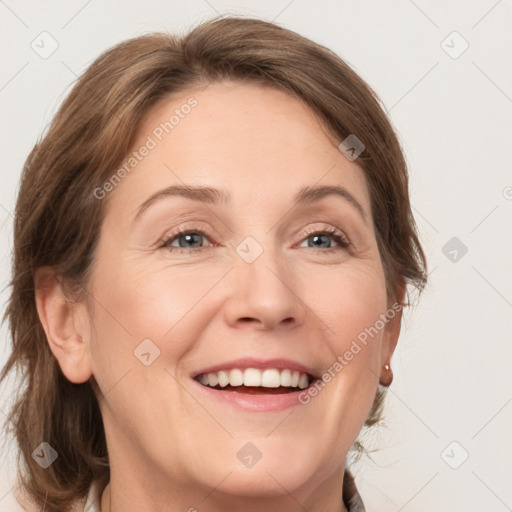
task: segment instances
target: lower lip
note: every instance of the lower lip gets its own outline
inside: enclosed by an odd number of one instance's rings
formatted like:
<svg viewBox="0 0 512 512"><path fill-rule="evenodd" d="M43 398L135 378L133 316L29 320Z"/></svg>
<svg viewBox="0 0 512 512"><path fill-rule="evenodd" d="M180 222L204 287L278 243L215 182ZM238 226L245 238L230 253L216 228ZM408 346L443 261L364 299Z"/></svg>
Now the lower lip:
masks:
<svg viewBox="0 0 512 512"><path fill-rule="evenodd" d="M308 389L299 391L280 394L253 394L241 393L234 391L227 391L217 390L203 385L193 379L193 381L208 397L241 409L248 411L257 412L280 411L303 404L299 400L299 395Z"/></svg>

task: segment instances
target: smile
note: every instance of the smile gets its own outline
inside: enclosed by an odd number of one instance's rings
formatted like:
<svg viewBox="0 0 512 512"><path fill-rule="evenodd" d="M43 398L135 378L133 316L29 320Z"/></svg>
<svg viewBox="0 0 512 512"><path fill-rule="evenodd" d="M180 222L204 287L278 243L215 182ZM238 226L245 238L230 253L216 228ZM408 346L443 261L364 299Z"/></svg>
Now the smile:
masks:
<svg viewBox="0 0 512 512"><path fill-rule="evenodd" d="M198 387L198 392L205 397L222 406L235 407L246 411L257 412L265 412L278 411L297 406L303 406L298 397L319 378L319 374L315 369L289 359L272 359L245 358L234 361L221 363L215 366L204 368L191 376Z"/></svg>
<svg viewBox="0 0 512 512"><path fill-rule="evenodd" d="M303 373L295 370L271 368L262 370L254 368L239 369L237 368L229 370L222 370L214 372L200 374L196 378L202 385L217 389L241 388L243 387L275 389L284 388L283 392L306 389L314 378L307 373Z"/></svg>

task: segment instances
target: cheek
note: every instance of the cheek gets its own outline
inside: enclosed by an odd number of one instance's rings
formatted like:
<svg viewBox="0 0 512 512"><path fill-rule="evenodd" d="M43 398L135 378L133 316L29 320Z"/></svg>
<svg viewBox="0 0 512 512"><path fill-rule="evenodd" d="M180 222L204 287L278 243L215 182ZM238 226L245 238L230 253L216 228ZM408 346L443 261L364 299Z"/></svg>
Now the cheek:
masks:
<svg viewBox="0 0 512 512"><path fill-rule="evenodd" d="M375 264L356 264L346 268L323 276L327 285L321 291L318 286L311 287L307 293L308 300L324 326L323 346L318 348L324 352L326 386L319 393L327 401L334 405L331 412L333 425L343 424L347 421L346 414L351 418L350 427L356 434L364 420L373 400L378 380L383 324L379 317L386 311L387 299L384 275L381 266ZM316 278L322 278L321 271ZM323 402L319 401L318 406Z"/></svg>
<svg viewBox="0 0 512 512"><path fill-rule="evenodd" d="M191 347L191 341L197 339L208 320L204 310L208 301L201 302L203 298L219 279L219 272L212 269L198 273L196 268L182 266L170 269L148 269L148 266L133 264L128 261L117 265L104 262L102 266L96 268L91 289L93 298L96 339L94 346L97 372L101 374L112 373L114 367L122 367L119 372L138 362L135 358L134 352L144 340L150 339L162 356L159 363L165 362L166 366L173 366ZM199 310L203 313L198 315Z"/></svg>
<svg viewBox="0 0 512 512"><path fill-rule="evenodd" d="M308 303L312 304L315 311L329 329L327 338L337 351L343 350L354 339L375 325L381 314L385 312L387 301L384 275L381 267L376 263L347 266L334 272L330 269L318 271L311 282L316 283L326 282L325 286L311 286L306 289L305 294Z"/></svg>
<svg viewBox="0 0 512 512"><path fill-rule="evenodd" d="M309 283L326 282L325 286L310 286L307 291L308 302L324 327L322 343L317 350L323 353L325 364L322 381L315 390L310 390L301 395L301 402L312 410L312 417L323 417L325 439L330 439L333 452L338 453L338 461L347 452L359 433L368 415L376 393L378 379L382 330L372 331L381 314L385 312L387 303L384 275L379 264L358 262L336 270L326 268L316 273L316 278Z"/></svg>

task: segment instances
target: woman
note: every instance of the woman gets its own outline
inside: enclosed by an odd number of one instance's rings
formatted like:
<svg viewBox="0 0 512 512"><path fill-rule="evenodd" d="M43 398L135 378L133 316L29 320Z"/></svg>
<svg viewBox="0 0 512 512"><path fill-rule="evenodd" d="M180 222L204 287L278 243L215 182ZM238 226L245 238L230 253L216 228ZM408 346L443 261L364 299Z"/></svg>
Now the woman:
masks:
<svg viewBox="0 0 512 512"><path fill-rule="evenodd" d="M422 289L426 281L425 260L411 212L406 164L395 134L374 93L338 56L321 46L273 23L227 16L201 24L182 38L156 33L127 41L100 55L79 80L25 163L17 204L12 291L7 311L14 348L1 377L17 366L25 379L10 417L24 462L20 472L26 497L44 510L164 511L360 511L365 509L346 463L350 451L362 452L357 433L380 420L383 396L393 377L390 362L398 339L408 286Z"/></svg>

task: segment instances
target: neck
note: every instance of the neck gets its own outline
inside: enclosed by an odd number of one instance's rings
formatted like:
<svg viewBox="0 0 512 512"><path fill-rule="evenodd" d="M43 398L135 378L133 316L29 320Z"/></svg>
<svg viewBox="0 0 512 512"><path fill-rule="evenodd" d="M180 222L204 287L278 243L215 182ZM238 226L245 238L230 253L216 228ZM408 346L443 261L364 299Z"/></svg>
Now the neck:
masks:
<svg viewBox="0 0 512 512"><path fill-rule="evenodd" d="M171 512L185 511L190 512L198 512L204 508L206 500L208 500L208 512L222 512L226 510L244 510L244 512L273 512L277 510L286 510L290 512L302 512L306 510L310 512L348 512L342 498L342 492L343 472L341 476L333 479L337 486L331 487L326 481L307 497L300 491L292 493L283 489L283 493L279 496L265 497L253 497L228 495L216 489L204 492L190 490L184 493L167 492L164 496L161 492L153 495L149 489L145 490L128 485L121 485L114 479L106 485L101 497L101 512L133 512L143 510L150 512L159 512L164 510ZM206 496L198 500L197 496ZM172 503L172 508L168 507Z"/></svg>

